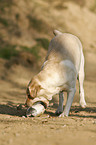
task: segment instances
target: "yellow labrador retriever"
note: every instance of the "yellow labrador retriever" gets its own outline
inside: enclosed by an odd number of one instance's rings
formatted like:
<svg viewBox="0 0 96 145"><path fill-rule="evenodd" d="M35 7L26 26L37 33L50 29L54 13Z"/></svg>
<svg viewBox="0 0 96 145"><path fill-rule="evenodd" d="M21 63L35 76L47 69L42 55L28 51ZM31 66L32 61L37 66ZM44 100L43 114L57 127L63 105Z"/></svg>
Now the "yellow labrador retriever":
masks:
<svg viewBox="0 0 96 145"><path fill-rule="evenodd" d="M66 33L62 33L56 30L54 30L55 37L51 40L46 58L41 70L29 83L27 89L27 98L26 102L27 106L31 106L35 103L40 101L41 102L47 107L49 103L49 100L51 100L53 95L58 94L59 94L59 105L57 109L56 114L60 115L61 116L68 116L70 109L76 90L76 81L78 77L80 89L80 103L81 107L85 107L86 106L86 102L85 102L83 85L84 77L84 59L81 42L80 41L77 37L71 34ZM67 100L64 111L63 110L63 92L66 91L67 93Z"/></svg>

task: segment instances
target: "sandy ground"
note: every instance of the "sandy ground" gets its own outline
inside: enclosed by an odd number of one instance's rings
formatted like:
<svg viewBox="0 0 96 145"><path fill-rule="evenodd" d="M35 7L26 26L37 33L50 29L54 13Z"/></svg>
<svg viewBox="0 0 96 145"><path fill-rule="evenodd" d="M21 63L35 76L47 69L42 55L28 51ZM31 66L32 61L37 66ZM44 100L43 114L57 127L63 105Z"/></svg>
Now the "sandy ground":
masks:
<svg viewBox="0 0 96 145"><path fill-rule="evenodd" d="M88 53L90 54L86 54L86 60L89 64L86 63L85 67L86 75L84 84L87 106L84 110L79 107L79 99L78 82L77 85L77 91L71 109L69 117L61 118L58 117L54 114L58 105L58 99L54 99L50 102L50 106L46 109L46 111L42 116L33 118L24 118L21 116L25 114L25 110L19 111L17 110L16 105L22 103L24 103L26 98L26 87L31 77L35 75L38 71L37 72L36 67L32 68L30 67L32 66L27 67L20 64L16 64L13 60L7 61L0 59L0 64L1 68L0 73L0 145L4 145L11 144L18 145L16 144L24 145L28 144L29 145L50 145L61 145L65 144L72 145L78 144L91 145L95 145L96 143L96 96L95 92L96 88L96 67L95 60L93 63L93 61L96 57L95 53ZM65 100L64 105L66 101L66 97L65 96ZM89 58L91 57L92 59Z"/></svg>
<svg viewBox="0 0 96 145"><path fill-rule="evenodd" d="M0 145L50 145L96 145L96 87L96 14L94 10L96 11L96 7L94 7L94 0L85 0L87 4L83 6L75 4L78 3L83 2L83 0L79 0L74 2L70 0L66 1L62 4L62 0L60 2L57 0L54 1L46 0L47 1L41 0L38 1L34 0L29 1L27 0L18 1L20 0L14 0L15 4L10 7L5 7L0 16L1 20L0 27L0 36L1 42L0 46L4 47L8 44L17 46L16 49L19 50L21 45L26 46L29 48L35 46L36 42L35 38L48 38L49 41L53 36L52 32L54 28L62 31L63 32L68 32L74 34L79 37L83 44L84 49L85 61L85 79L84 84L85 94L87 105L85 109L79 108L79 100L78 81L77 84L77 89L71 109L69 117L60 118L54 115L58 105L58 98L54 99L50 102L50 106L46 110L46 111L42 116L33 118L25 118L21 117L25 114L25 110L18 111L16 105L25 103L26 95L26 87L30 79L36 74L37 74L41 65L41 59L38 61L39 65L36 64L37 60L33 56L33 55L29 57L27 53L22 56L15 58L10 58L10 60L0 59ZM46 53L42 48L43 52L40 51L42 60L44 59ZM42 22L40 25L40 30L38 30L34 23L38 24ZM35 27L29 28L30 24ZM27 58L30 59L29 63L27 62ZM0 8L4 5L0 2L1 5ZM66 101L66 94L65 99L64 106ZM27 18L30 16L31 20ZM22 34L19 36L17 35Z"/></svg>

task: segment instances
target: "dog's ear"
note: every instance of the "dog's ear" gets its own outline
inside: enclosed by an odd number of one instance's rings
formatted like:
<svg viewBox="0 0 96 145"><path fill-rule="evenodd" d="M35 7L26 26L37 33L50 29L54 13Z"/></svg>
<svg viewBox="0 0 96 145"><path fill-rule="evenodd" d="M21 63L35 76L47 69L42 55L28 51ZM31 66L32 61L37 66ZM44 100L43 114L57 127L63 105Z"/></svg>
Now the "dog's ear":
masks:
<svg viewBox="0 0 96 145"><path fill-rule="evenodd" d="M35 99L33 98L37 97L37 95L39 91L41 88L41 86L39 85L33 85L30 87L29 85L29 90L30 98Z"/></svg>

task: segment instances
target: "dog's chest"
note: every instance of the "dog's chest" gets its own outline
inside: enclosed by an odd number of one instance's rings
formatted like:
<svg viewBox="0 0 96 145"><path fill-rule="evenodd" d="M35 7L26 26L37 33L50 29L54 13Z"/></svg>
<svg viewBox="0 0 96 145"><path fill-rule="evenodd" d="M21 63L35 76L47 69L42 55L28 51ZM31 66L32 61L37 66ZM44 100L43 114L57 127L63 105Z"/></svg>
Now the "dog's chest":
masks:
<svg viewBox="0 0 96 145"><path fill-rule="evenodd" d="M42 83L43 88L47 88L51 90L53 90L54 87L57 92L60 88L58 87L64 86L68 80L68 75L66 66L63 66L66 64L61 65L63 64L58 63L56 64L51 64L48 66L46 66L46 67L42 73L43 78Z"/></svg>

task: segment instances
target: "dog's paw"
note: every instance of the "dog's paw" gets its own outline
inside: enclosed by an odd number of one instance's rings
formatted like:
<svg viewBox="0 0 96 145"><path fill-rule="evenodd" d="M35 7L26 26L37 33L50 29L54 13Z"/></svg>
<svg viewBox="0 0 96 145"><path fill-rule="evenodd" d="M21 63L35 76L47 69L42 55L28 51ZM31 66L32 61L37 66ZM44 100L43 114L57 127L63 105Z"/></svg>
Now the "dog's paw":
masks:
<svg viewBox="0 0 96 145"><path fill-rule="evenodd" d="M55 113L58 117L60 114L62 114L63 110L62 110L58 108Z"/></svg>
<svg viewBox="0 0 96 145"><path fill-rule="evenodd" d="M86 102L84 101L80 101L80 106L83 108L87 107L86 106Z"/></svg>
<svg viewBox="0 0 96 145"><path fill-rule="evenodd" d="M64 113L62 113L58 116L63 118L64 117L68 117L68 114L67 114L63 112Z"/></svg>
<svg viewBox="0 0 96 145"><path fill-rule="evenodd" d="M65 117L64 112L60 114L59 117L61 118Z"/></svg>

